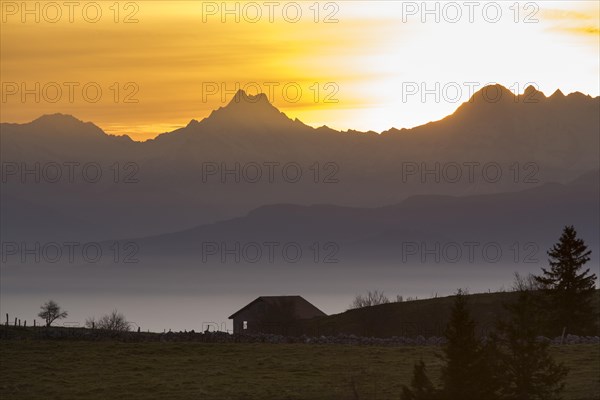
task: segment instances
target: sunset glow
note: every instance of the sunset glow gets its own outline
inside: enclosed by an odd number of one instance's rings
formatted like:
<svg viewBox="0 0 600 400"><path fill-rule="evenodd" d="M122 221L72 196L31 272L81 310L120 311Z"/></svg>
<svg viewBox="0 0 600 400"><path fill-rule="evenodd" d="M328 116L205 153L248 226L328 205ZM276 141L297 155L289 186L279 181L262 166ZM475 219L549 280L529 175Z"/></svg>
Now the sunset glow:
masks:
<svg viewBox="0 0 600 400"><path fill-rule="evenodd" d="M521 94L530 83L549 95L559 88L566 93L578 91L597 97L599 84L599 10L597 2L537 2L534 9L501 2L502 17L495 23L490 22L495 10L482 14L485 2L473 11L473 23L469 22L468 9L459 2L463 16L454 24L456 11L439 2L438 16L409 8L422 2L301 2L301 18L292 23L296 9L286 9L287 2L272 9L274 22L269 21L269 9L261 3L228 2L232 14L223 14L221 2L191 2L142 1L118 4L118 16L110 2L101 2L102 17L95 23L86 21L80 8L75 8L70 23L68 7L62 7L62 17L44 3L30 4L31 15L21 9L21 2L3 1L1 42L2 122L26 122L45 114L60 112L93 122L111 134L127 134L140 141L208 116L211 111L229 102L238 87L250 92L265 91L276 106L288 115L315 127L325 125L338 129L383 130L393 127L411 127L447 116L469 97L469 83L476 88L495 81ZM438 82L440 89L435 93L422 98L421 88L433 90ZM419 93L407 95L407 84L419 88ZM94 103L96 87L101 87L102 95ZM81 90L87 83L88 101ZM87 9L89 19L96 11ZM24 95L23 88L33 92Z"/></svg>

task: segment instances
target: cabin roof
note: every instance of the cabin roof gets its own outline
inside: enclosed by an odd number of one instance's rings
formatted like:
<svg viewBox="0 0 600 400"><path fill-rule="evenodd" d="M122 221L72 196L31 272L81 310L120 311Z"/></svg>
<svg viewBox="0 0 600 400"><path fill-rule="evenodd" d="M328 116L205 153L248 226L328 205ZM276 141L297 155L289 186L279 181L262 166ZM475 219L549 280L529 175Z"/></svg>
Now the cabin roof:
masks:
<svg viewBox="0 0 600 400"><path fill-rule="evenodd" d="M325 316L327 315L305 299L298 295L294 295L290 296L260 296L230 316L229 319L233 319L238 314L259 302L263 302L269 305L276 305L281 304L282 301L291 301L294 307L295 315L298 319L306 319L321 316Z"/></svg>

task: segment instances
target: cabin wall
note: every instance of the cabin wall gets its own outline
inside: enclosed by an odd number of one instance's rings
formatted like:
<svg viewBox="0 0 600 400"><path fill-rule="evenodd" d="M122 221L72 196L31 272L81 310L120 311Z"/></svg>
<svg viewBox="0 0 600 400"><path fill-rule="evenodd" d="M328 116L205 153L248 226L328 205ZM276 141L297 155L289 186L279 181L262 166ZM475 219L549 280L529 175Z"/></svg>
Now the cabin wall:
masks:
<svg viewBox="0 0 600 400"><path fill-rule="evenodd" d="M235 334L249 334L264 333L288 336L300 336L308 333L306 328L307 322L310 318L301 319L292 317L290 318L282 317L280 309L274 308L264 302L258 301L236 314L233 320L233 330ZM282 322L277 323L278 319ZM315 329L309 329L311 332Z"/></svg>
<svg viewBox="0 0 600 400"><path fill-rule="evenodd" d="M260 327L259 327L261 319L259 315L258 308L253 305L253 306L241 312L233 319L233 323L234 333L256 333L260 332ZM246 329L244 329L244 321L246 324Z"/></svg>
<svg viewBox="0 0 600 400"><path fill-rule="evenodd" d="M252 305L252 306L236 315L233 319L233 329L235 334L244 333L250 334L261 333L266 333L282 335L290 335L296 333L294 327L294 323L285 324L274 322L265 323L265 308L260 303ZM246 325L246 329L244 329L244 322Z"/></svg>

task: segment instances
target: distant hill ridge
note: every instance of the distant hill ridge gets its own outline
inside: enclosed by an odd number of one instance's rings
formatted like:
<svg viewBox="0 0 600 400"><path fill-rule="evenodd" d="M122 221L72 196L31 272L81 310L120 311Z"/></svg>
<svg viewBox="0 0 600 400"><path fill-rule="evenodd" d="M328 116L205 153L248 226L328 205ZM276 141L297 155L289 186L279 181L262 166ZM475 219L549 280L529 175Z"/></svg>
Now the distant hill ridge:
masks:
<svg viewBox="0 0 600 400"><path fill-rule="evenodd" d="M3 184L3 194L9 195L13 204L26 203L28 207L13 209L14 221L30 221L33 225L7 226L7 230L35 233L45 231L27 216L37 206L44 207L49 215L73 217L72 226L82 223L90 227L80 235L89 238L139 237L176 231L243 215L261 206L271 204L329 204L348 207L375 207L398 203L414 195L468 195L518 191L548 182L565 183L583 174L600 169L600 116L598 112L600 99L576 93L565 96L559 91L548 97L532 88L516 98L507 88L496 85L483 88L447 118L410 129L391 129L382 133L349 131L341 132L326 127L314 128L289 118L272 105L264 95L251 96L241 91L226 105L200 121L193 120L186 126L144 142L134 142L128 136L108 136L97 126L63 114L44 116L25 124L0 123L1 144L0 155L4 163L32 168L35 164L96 163L103 168L103 179L97 184L64 185L64 180L55 184L22 184L17 173ZM259 182L250 182L243 176L223 178L222 171L236 169L242 172L247 165L262 166ZM289 164L301 169L301 179L293 184L283 178L282 167ZM134 171L136 184L114 183L115 167L123 174ZM501 169L501 180L492 182L482 174L485 165ZM264 163L278 164L274 182L266 182L269 173ZM478 165L473 179L469 181L467 165ZM456 166L460 167L458 180L447 179ZM207 163L217 169L210 177L205 175ZM423 171L438 169L437 176L424 176ZM490 102L498 93L503 93L500 101ZM70 236L71 232L60 232L60 226L55 234ZM406 175L409 166L414 173Z"/></svg>
<svg viewBox="0 0 600 400"><path fill-rule="evenodd" d="M404 336L409 337L421 336L428 337L439 337L444 336L444 330L448 322L455 296L447 296L391 303L349 310L339 314L316 318L307 322L304 328L309 333L318 333L323 335L352 334L357 336L378 337ZM468 295L468 309L476 323L476 332L478 336L485 336L494 331L498 320L508 315L503 305L515 302L518 296L518 292L506 292L478 293ZM600 318L600 290L596 290L595 303L596 312ZM552 338L562 335L560 327ZM598 335L600 335L600 325L597 325Z"/></svg>

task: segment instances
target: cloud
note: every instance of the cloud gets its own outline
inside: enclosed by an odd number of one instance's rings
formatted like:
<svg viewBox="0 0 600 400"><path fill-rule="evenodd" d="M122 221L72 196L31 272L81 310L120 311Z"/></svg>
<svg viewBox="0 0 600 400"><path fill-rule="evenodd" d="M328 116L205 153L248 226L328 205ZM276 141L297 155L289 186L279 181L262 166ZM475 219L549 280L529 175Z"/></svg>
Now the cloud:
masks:
<svg viewBox="0 0 600 400"><path fill-rule="evenodd" d="M547 9L542 11L542 16L550 25L549 30L573 35L593 37L597 38L600 33L600 22L598 6L596 2L596 7L589 7L585 9L577 10L555 9Z"/></svg>

